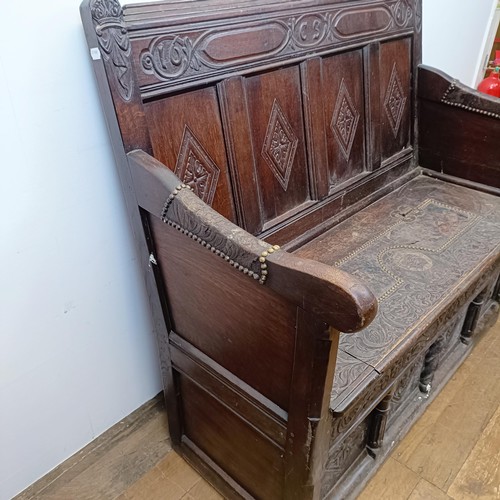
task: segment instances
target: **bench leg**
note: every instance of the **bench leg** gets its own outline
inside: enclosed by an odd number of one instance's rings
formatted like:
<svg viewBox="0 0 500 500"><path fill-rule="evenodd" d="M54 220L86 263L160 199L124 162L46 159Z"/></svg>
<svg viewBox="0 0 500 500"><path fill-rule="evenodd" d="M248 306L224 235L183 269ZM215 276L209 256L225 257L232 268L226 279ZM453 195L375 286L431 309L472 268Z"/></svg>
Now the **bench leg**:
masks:
<svg viewBox="0 0 500 500"><path fill-rule="evenodd" d="M393 394L392 389L389 393L388 392L372 412L372 419L368 442L368 446L373 449L381 448L385 432L390 405Z"/></svg>
<svg viewBox="0 0 500 500"><path fill-rule="evenodd" d="M471 339L478 322L481 309L484 304L485 298L487 291L485 288L472 302L468 308L466 316L460 337L462 342L467 345L471 344Z"/></svg>
<svg viewBox="0 0 500 500"><path fill-rule="evenodd" d="M423 367L420 375L419 388L421 392L428 396L431 391L434 374L439 364L443 348L446 341L446 336L443 336L430 347L425 356Z"/></svg>

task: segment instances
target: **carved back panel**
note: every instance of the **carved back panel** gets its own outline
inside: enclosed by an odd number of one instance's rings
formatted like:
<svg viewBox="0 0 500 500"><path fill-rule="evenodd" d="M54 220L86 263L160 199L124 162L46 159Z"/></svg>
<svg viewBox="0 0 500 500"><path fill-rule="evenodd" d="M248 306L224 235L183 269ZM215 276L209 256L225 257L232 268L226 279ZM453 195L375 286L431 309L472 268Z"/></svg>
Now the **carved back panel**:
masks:
<svg viewBox="0 0 500 500"><path fill-rule="evenodd" d="M370 193L366 181L386 170L415 166L413 71L420 59L420 0L346 0L248 1L198 0L126 6L123 12L116 0L94 0L91 4L92 16L126 150L141 148L153 153L218 212L255 234L269 234L288 227L288 240L323 222L329 212L323 208L331 203L336 213L346 207L334 201L347 192L359 192L358 198Z"/></svg>

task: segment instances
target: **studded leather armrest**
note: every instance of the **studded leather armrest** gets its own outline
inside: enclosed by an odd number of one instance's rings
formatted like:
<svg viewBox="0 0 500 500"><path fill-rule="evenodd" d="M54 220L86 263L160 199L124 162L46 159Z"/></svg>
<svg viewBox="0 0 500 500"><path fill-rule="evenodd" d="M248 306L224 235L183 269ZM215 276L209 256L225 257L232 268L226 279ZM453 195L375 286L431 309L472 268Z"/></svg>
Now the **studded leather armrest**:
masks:
<svg viewBox="0 0 500 500"><path fill-rule="evenodd" d="M164 165L143 151L137 150L127 153L138 204L145 210L199 243L211 252L228 262L228 272L242 272L259 285L266 286L317 316L334 328L343 332L354 332L366 327L376 315L377 301L371 291L361 282L345 272L315 261L297 257L252 235L229 221L203 202Z"/></svg>

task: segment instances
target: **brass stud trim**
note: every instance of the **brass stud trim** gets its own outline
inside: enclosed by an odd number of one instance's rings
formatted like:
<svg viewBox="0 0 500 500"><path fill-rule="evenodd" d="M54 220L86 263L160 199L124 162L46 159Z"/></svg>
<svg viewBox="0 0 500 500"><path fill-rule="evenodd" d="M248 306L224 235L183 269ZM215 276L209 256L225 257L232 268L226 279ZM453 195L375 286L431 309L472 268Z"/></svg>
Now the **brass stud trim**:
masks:
<svg viewBox="0 0 500 500"><path fill-rule="evenodd" d="M168 210L176 196L183 189L193 190L191 187L181 183L169 196L163 207L161 215L161 220L165 223L192 239L216 255L220 257L234 268L253 279L259 281L259 284L264 285L268 277L268 266L266 262L266 257L271 254L280 249L279 245L275 245L262 252L259 258L260 268L260 274L255 272L234 260L228 255L213 246L205 240L194 234L190 231L183 228L178 224L167 217Z"/></svg>
<svg viewBox="0 0 500 500"><path fill-rule="evenodd" d="M449 86L443 95L441 99L442 103L447 105L460 108L470 112L472 112L498 119L500 119L500 114L481 109L466 105L462 103L449 101L448 98L450 93L455 90L457 81L455 79Z"/></svg>

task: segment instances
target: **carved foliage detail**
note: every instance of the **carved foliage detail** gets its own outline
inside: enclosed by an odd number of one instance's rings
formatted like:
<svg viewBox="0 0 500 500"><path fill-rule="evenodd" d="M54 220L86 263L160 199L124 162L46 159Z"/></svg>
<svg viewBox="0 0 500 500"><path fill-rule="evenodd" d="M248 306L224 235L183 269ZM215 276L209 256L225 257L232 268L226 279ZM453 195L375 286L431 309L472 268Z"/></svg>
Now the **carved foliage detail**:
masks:
<svg viewBox="0 0 500 500"><path fill-rule="evenodd" d="M347 89L344 79L342 79L340 89L331 123L331 128L334 134L337 139L342 152L347 161L349 160L353 144L360 116Z"/></svg>
<svg viewBox="0 0 500 500"><path fill-rule="evenodd" d="M384 106L391 127L395 137L397 137L403 116L407 99L404 94L404 91L395 62L394 64L385 97Z"/></svg>
<svg viewBox="0 0 500 500"><path fill-rule="evenodd" d="M129 101L132 96L134 82L130 60L131 48L130 42L127 31L122 18L122 8L117 0L94 0L91 4L91 13L99 45L104 61L112 63L107 67L111 69L116 85L116 89L119 94L125 101Z"/></svg>
<svg viewBox="0 0 500 500"><path fill-rule="evenodd" d="M284 190L287 190L289 180L298 143L298 139L276 99L273 104L262 151L262 155L270 167L275 176Z"/></svg>
<svg viewBox="0 0 500 500"><path fill-rule="evenodd" d="M220 170L193 134L189 127L185 126L184 133L178 158L175 170L176 175L186 184L190 186L196 195L209 205L213 202L218 180L220 174Z"/></svg>

